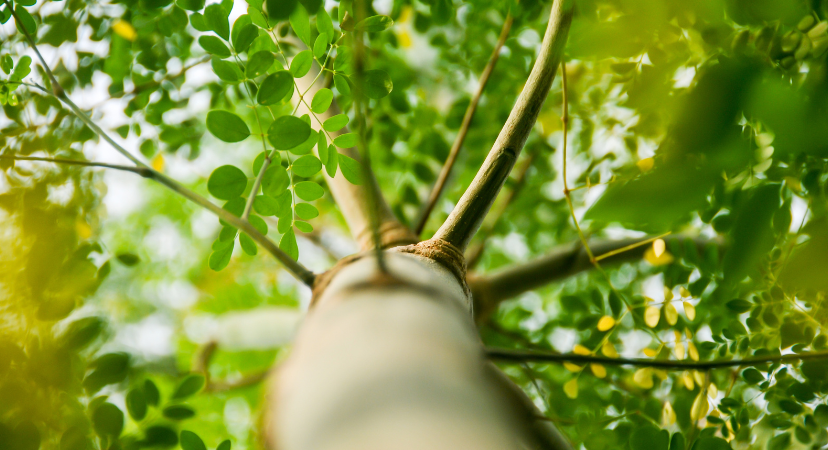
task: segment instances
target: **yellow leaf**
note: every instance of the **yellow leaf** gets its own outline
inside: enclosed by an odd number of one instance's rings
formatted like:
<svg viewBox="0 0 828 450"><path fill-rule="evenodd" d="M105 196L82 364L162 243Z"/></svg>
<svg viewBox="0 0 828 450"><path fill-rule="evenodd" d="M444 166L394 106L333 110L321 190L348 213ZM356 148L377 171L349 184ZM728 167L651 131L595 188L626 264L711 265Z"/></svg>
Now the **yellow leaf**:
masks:
<svg viewBox="0 0 828 450"><path fill-rule="evenodd" d="M576 373L581 371L582 367L572 363L568 362L564 362L564 367L568 370Z"/></svg>
<svg viewBox="0 0 828 450"><path fill-rule="evenodd" d="M689 328L685 328L685 335L688 340L692 339L693 337L693 335Z"/></svg>
<svg viewBox="0 0 828 450"><path fill-rule="evenodd" d="M663 381L667 379L668 375L666 371L662 369L653 369L653 372L655 376L656 376Z"/></svg>
<svg viewBox="0 0 828 450"><path fill-rule="evenodd" d="M654 306L649 306L645 311L644 317L646 325L651 328L653 328L657 326L659 322L660 318L660 309Z"/></svg>
<svg viewBox="0 0 828 450"><path fill-rule="evenodd" d="M658 350L654 349L646 348L642 350L644 354L649 357L654 357L658 354Z"/></svg>
<svg viewBox="0 0 828 450"><path fill-rule="evenodd" d="M664 316L667 321L671 326L677 324L678 314L676 307L671 303L666 303L664 306Z"/></svg>
<svg viewBox="0 0 828 450"><path fill-rule="evenodd" d="M654 248L650 247L645 251L644 259L652 265L655 266L667 265L673 262L674 258L669 252L665 251L659 256L655 256Z"/></svg>
<svg viewBox="0 0 828 450"><path fill-rule="evenodd" d="M697 421L703 417L706 416L709 408L707 397L704 392L700 392L694 401L691 408L690 415L692 421Z"/></svg>
<svg viewBox="0 0 828 450"><path fill-rule="evenodd" d="M596 377L601 378L605 378L607 374L605 367L602 365L593 363L589 365L592 372Z"/></svg>
<svg viewBox="0 0 828 450"><path fill-rule="evenodd" d="M685 371L682 375L682 380L686 388L691 391L694 390L695 384L692 376L689 372Z"/></svg>
<svg viewBox="0 0 828 450"><path fill-rule="evenodd" d="M708 387L708 392L710 397L714 398L717 397L718 393L718 389L715 384L711 383Z"/></svg>
<svg viewBox="0 0 828 450"><path fill-rule="evenodd" d="M597 325L597 329L602 332L609 330L616 324L615 319L608 315L604 315L599 321Z"/></svg>
<svg viewBox="0 0 828 450"><path fill-rule="evenodd" d="M691 360L695 361L699 361L699 354L697 349L694 343L692 342L688 342L687 344L689 356Z"/></svg>
<svg viewBox="0 0 828 450"><path fill-rule="evenodd" d="M683 304L683 305L687 318L691 321L695 320L696 313L694 305L686 301Z"/></svg>
<svg viewBox="0 0 828 450"><path fill-rule="evenodd" d="M573 379L569 381L565 384L563 388L566 395L568 397L571 399L577 398L578 394L578 383L577 378L573 378Z"/></svg>
<svg viewBox="0 0 828 450"><path fill-rule="evenodd" d="M112 29L116 34L125 39L130 41L134 41L136 39L137 35L136 31L132 25L122 20L119 20L112 24Z"/></svg>
<svg viewBox="0 0 828 450"><path fill-rule="evenodd" d="M681 360L685 358L685 347L683 343L679 342L677 342L674 349L674 353L677 359Z"/></svg>
<svg viewBox="0 0 828 450"><path fill-rule="evenodd" d="M657 258L661 257L664 253L666 249L666 244L664 240L662 239L655 239L657 240L653 241L652 247L654 254L655 257Z"/></svg>
<svg viewBox="0 0 828 450"><path fill-rule="evenodd" d="M684 287L682 285L679 289L680 294L682 298L690 298L691 296L690 292Z"/></svg>
<svg viewBox="0 0 828 450"><path fill-rule="evenodd" d="M619 355L616 350L614 346L614 345L607 341L602 346L602 347L601 351L604 356L612 358L617 358Z"/></svg>
<svg viewBox="0 0 828 450"><path fill-rule="evenodd" d="M410 48L412 44L412 41L410 36L405 30L398 32L397 35L398 41L401 47L406 48Z"/></svg>
<svg viewBox="0 0 828 450"><path fill-rule="evenodd" d="M576 344L573 349L573 353L577 354L578 355L588 355L592 354L592 353L589 349L584 346L580 344Z"/></svg>
<svg viewBox="0 0 828 450"><path fill-rule="evenodd" d="M662 423L666 426L675 424L676 420L676 414L670 402L665 402L662 413Z"/></svg>
<svg viewBox="0 0 828 450"><path fill-rule="evenodd" d="M153 169L159 172L162 172L164 168L165 164L165 160L162 154L159 153L159 154L154 157L151 162L151 165Z"/></svg>
<svg viewBox="0 0 828 450"><path fill-rule="evenodd" d="M663 287L663 288L665 300L666 301L668 302L672 300L674 296L672 290L666 286Z"/></svg>
<svg viewBox="0 0 828 450"><path fill-rule="evenodd" d="M654 159L651 157L647 158L646 158L639 160L636 164L637 166L643 173L652 169L654 165Z"/></svg>
<svg viewBox="0 0 828 450"><path fill-rule="evenodd" d="M693 370L693 375L694 379L699 386L703 386L705 383L705 375L701 372L697 370Z"/></svg>
<svg viewBox="0 0 828 450"><path fill-rule="evenodd" d="M678 343L680 341L682 337L681 332L680 332L677 330L673 330L674 338Z"/></svg>
<svg viewBox="0 0 828 450"><path fill-rule="evenodd" d="M652 370L651 368L641 368L636 371L633 376L633 379L636 384L642 388L648 389L653 387Z"/></svg>
<svg viewBox="0 0 828 450"><path fill-rule="evenodd" d="M83 240L89 239L92 235L92 229L90 225L84 220L78 219L75 225L76 231L79 237Z"/></svg>

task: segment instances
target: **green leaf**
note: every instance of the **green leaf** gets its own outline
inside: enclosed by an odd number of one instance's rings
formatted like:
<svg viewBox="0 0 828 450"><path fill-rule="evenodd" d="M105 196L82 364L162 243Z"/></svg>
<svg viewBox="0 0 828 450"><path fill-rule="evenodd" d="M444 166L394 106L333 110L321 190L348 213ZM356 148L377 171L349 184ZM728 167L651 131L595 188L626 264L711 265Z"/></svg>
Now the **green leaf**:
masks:
<svg viewBox="0 0 828 450"><path fill-rule="evenodd" d="M180 436L180 443L182 450L207 450L207 449L203 441L199 436L192 432L187 430L182 430Z"/></svg>
<svg viewBox="0 0 828 450"><path fill-rule="evenodd" d="M259 90L257 94L257 102L263 105L273 105L283 103L290 99L294 90L294 84L293 77L289 71L281 70L267 76L262 82Z"/></svg>
<svg viewBox="0 0 828 450"><path fill-rule="evenodd" d="M279 150L287 150L297 146L307 140L311 133L310 125L295 116L286 115L278 118L272 123L268 130L268 139L273 146Z"/></svg>
<svg viewBox="0 0 828 450"><path fill-rule="evenodd" d="M298 203L295 208L295 211L298 217L304 220L309 220L315 218L319 215L318 209L312 205L308 203Z"/></svg>
<svg viewBox="0 0 828 450"><path fill-rule="evenodd" d="M290 185L290 178L285 168L280 165L275 165L267 168L262 180L262 192L270 197L275 198L281 195Z"/></svg>
<svg viewBox="0 0 828 450"><path fill-rule="evenodd" d="M190 23L196 31L206 32L211 31L205 20L203 15L200 13L194 13L189 16Z"/></svg>
<svg viewBox="0 0 828 450"><path fill-rule="evenodd" d="M316 156L312 155L306 155L299 158L291 164L291 168L292 172L299 176L306 177L311 177L320 171L322 167L322 164Z"/></svg>
<svg viewBox="0 0 828 450"><path fill-rule="evenodd" d="M160 401L160 393L155 383L148 379L144 381L143 390L147 404L153 406L157 406Z"/></svg>
<svg viewBox="0 0 828 450"><path fill-rule="evenodd" d="M693 450L731 450L730 444L725 440L718 437L705 436L698 439L693 446Z"/></svg>
<svg viewBox="0 0 828 450"><path fill-rule="evenodd" d="M294 191L299 198L306 201L313 201L321 198L324 194L324 189L315 182L307 181L297 183L294 187Z"/></svg>
<svg viewBox="0 0 828 450"><path fill-rule="evenodd" d="M267 195L257 195L254 201L253 208L256 213L263 216L271 216L276 215L279 210L279 204L276 199Z"/></svg>
<svg viewBox="0 0 828 450"><path fill-rule="evenodd" d="M748 201L738 209L737 216L729 234L731 238L731 242L723 259L723 272L725 279L731 282L737 282L744 278L748 273L764 255L772 249L774 240L773 230L771 221L774 214L781 204L780 195L780 184L766 184L754 188Z"/></svg>
<svg viewBox="0 0 828 450"><path fill-rule="evenodd" d="M232 254L234 248L235 240L230 240L227 245L219 246L219 248L215 248L208 259L208 266L215 271L219 271L225 268L229 264Z"/></svg>
<svg viewBox="0 0 828 450"><path fill-rule="evenodd" d="M670 436L668 431L660 429L652 425L645 425L636 429L630 436L630 448L633 450L668 450Z"/></svg>
<svg viewBox="0 0 828 450"><path fill-rule="evenodd" d="M31 62L31 57L25 55L20 57L9 80L16 81L24 80L23 79L30 74L31 70L30 66Z"/></svg>
<svg viewBox="0 0 828 450"><path fill-rule="evenodd" d="M338 161L340 169L344 177L350 182L355 185L360 185L364 183L361 164L352 158L342 154L338 155Z"/></svg>
<svg viewBox="0 0 828 450"><path fill-rule="evenodd" d="M214 170L210 176L207 186L209 193L215 197L222 200L230 200L238 197L243 194L247 186L248 180L243 171L235 166L229 165L224 165Z"/></svg>
<svg viewBox="0 0 828 450"><path fill-rule="evenodd" d="M335 146L331 144L328 148L328 156L327 160L325 164L326 168L326 172L330 178L335 176L338 165L339 156Z"/></svg>
<svg viewBox="0 0 828 450"><path fill-rule="evenodd" d="M246 70L246 76L249 78L255 78L267 72L273 65L275 59L272 53L268 51L261 51L254 54L249 58Z"/></svg>
<svg viewBox="0 0 828 450"><path fill-rule="evenodd" d="M828 279L825 275L828 271L828 221L822 219L813 221L808 224L807 232L810 236L810 240L797 246L784 266L779 277L781 285L787 288L811 289L817 292L828 292Z"/></svg>
<svg viewBox="0 0 828 450"><path fill-rule="evenodd" d="M239 242L242 249L246 254L253 256L257 254L258 250L255 241L249 236L245 234L241 234L239 237Z"/></svg>
<svg viewBox="0 0 828 450"><path fill-rule="evenodd" d="M177 387L172 396L172 399L177 400L187 398L200 391L204 387L205 381L204 376L197 374L191 374L184 379Z"/></svg>
<svg viewBox="0 0 828 450"><path fill-rule="evenodd" d="M167 426L156 425L148 427L145 431L145 438L141 443L143 447L170 447L176 445L178 442L178 437L175 431Z"/></svg>
<svg viewBox="0 0 828 450"><path fill-rule="evenodd" d="M21 22L16 21L16 25L19 32L24 33L24 29L30 36L36 37L37 25L34 19L26 9L18 4L14 10L20 21Z"/></svg>
<svg viewBox="0 0 828 450"><path fill-rule="evenodd" d="M234 38L233 45L234 48L237 53L242 53L246 51L255 39L259 36L258 31L258 27L252 24L247 24L240 29L238 36Z"/></svg>
<svg viewBox="0 0 828 450"><path fill-rule="evenodd" d="M290 229L283 235L281 239L278 247L294 260L298 260L298 247L294 231Z"/></svg>
<svg viewBox="0 0 828 450"><path fill-rule="evenodd" d="M206 51L221 58L227 58L231 56L230 50L222 40L214 36L209 35L205 35L200 37L198 41L200 46Z"/></svg>
<svg viewBox="0 0 828 450"><path fill-rule="evenodd" d="M376 15L364 19L355 25L355 30L369 32L378 32L386 30L393 25L394 21L390 17L382 15Z"/></svg>
<svg viewBox="0 0 828 450"><path fill-rule="evenodd" d="M301 221L297 221L293 224L298 230L307 233L309 233L313 231L313 226L310 224L306 222Z"/></svg>
<svg viewBox="0 0 828 450"><path fill-rule="evenodd" d="M308 14L304 7L300 4L295 7L289 18L290 25L296 34L307 47L311 47L310 34L310 23Z"/></svg>
<svg viewBox="0 0 828 450"><path fill-rule="evenodd" d="M104 437L116 438L120 436L124 426L124 414L118 407L110 403L103 403L94 410L92 417L93 427L98 435Z"/></svg>
<svg viewBox="0 0 828 450"><path fill-rule="evenodd" d="M241 70L235 62L225 61L215 57L211 60L211 65L214 73L223 81L230 83L238 83L243 77Z"/></svg>
<svg viewBox="0 0 828 450"><path fill-rule="evenodd" d="M749 311L753 308L753 304L748 301L740 299L735 299L730 301L726 303L727 308L737 313L744 313Z"/></svg>
<svg viewBox="0 0 828 450"><path fill-rule="evenodd" d="M685 450L686 446L686 440L684 436L681 432L676 432L671 436L669 448L671 450Z"/></svg>
<svg viewBox="0 0 828 450"><path fill-rule="evenodd" d="M313 46L312 51L313 55L320 61L325 55L329 41L327 34L321 33L316 39Z"/></svg>
<svg viewBox="0 0 828 450"><path fill-rule="evenodd" d="M784 433L774 437L768 442L767 446L767 450L783 450L788 449L791 443L791 435L788 431Z"/></svg>
<svg viewBox="0 0 828 450"><path fill-rule="evenodd" d="M336 137L333 140L333 144L340 148L351 148L356 146L357 142L357 135L354 133L347 133Z"/></svg>
<svg viewBox="0 0 828 450"><path fill-rule="evenodd" d="M163 408L162 413L163 416L169 419L176 420L185 420L193 417L197 414L194 409L188 406L184 405L171 405Z"/></svg>
<svg viewBox="0 0 828 450"><path fill-rule="evenodd" d="M253 227L262 234L265 235L268 233L268 227L266 222L260 217L256 215L251 214L248 219L248 220Z"/></svg>
<svg viewBox="0 0 828 450"><path fill-rule="evenodd" d="M337 72L334 76L334 85L341 95L345 96L349 96L351 92L350 85L348 79L348 77Z"/></svg>
<svg viewBox="0 0 828 450"><path fill-rule="evenodd" d="M145 417L147 412L147 402L143 391L139 388L135 388L130 390L126 397L126 405L128 413L134 420L139 421Z"/></svg>
<svg viewBox="0 0 828 450"><path fill-rule="evenodd" d="M1 57L0 58L0 67L6 74L10 74L13 67L14 66L12 57L10 55L6 54Z"/></svg>
<svg viewBox="0 0 828 450"><path fill-rule="evenodd" d="M298 2L297 0L265 0L266 8L271 24L275 25L276 22L282 21L288 19L296 6L297 6Z"/></svg>
<svg viewBox="0 0 828 450"><path fill-rule="evenodd" d="M325 133L320 131L317 135L317 143L316 143L318 151L319 158L324 164L328 159L328 145Z"/></svg>
<svg viewBox="0 0 828 450"><path fill-rule="evenodd" d="M313 56L311 50L305 50L295 55L290 64L290 73L296 78L300 78L306 75L309 71L313 62Z"/></svg>
<svg viewBox="0 0 828 450"><path fill-rule="evenodd" d="M323 124L323 128L327 131L332 132L338 131L344 127L349 123L349 117L344 114L338 114L325 120Z"/></svg>
<svg viewBox="0 0 828 450"><path fill-rule="evenodd" d="M176 4L183 9L195 12L199 11L204 8L205 0L176 0Z"/></svg>
<svg viewBox="0 0 828 450"><path fill-rule="evenodd" d="M250 135L250 130L242 119L234 113L220 110L213 110L208 113L206 121L207 130L212 134L219 139L225 142L233 143L242 141Z"/></svg>
<svg viewBox="0 0 828 450"><path fill-rule="evenodd" d="M231 450L231 442L230 440L226 440L222 442L221 442L217 448L216 450Z"/></svg>
<svg viewBox="0 0 828 450"><path fill-rule="evenodd" d="M316 22L317 28L320 34L325 34L329 40L328 42L330 43L334 36L334 30L332 21L330 17L325 8L321 8L317 14Z"/></svg>
<svg viewBox="0 0 828 450"><path fill-rule="evenodd" d="M757 384L761 382L765 381L765 377L761 373L760 371L755 368L747 368L742 373L742 377L750 384Z"/></svg>
<svg viewBox="0 0 828 450"><path fill-rule="evenodd" d="M313 146L317 144L318 140L318 133L312 129L308 137L304 142L297 146L289 149L290 153L297 155L305 155L311 153Z"/></svg>
<svg viewBox="0 0 828 450"><path fill-rule="evenodd" d="M90 366L93 370L83 381L84 388L90 393L96 392L106 385L122 382L126 377L129 367L129 354L120 353L111 353L105 354L96 359Z"/></svg>
<svg viewBox="0 0 828 450"><path fill-rule="evenodd" d="M328 110L332 102L333 98L333 93L330 89L322 88L315 94L312 100L311 105L311 110L317 114L321 114Z"/></svg>
<svg viewBox="0 0 828 450"><path fill-rule="evenodd" d="M205 9L204 16L204 21L209 28L226 41L229 41L230 33L228 14L220 4L211 4Z"/></svg>

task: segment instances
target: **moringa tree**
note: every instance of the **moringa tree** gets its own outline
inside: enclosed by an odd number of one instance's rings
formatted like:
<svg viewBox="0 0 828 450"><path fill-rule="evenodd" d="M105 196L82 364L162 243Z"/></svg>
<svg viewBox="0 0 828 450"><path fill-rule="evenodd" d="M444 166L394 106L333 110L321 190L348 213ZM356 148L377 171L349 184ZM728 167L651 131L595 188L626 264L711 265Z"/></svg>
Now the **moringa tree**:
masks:
<svg viewBox="0 0 828 450"><path fill-rule="evenodd" d="M492 448L678 450L824 447L828 442L828 350L826 189L828 145L828 3L718 0L700 2L572 0L510 2L255 0L248 1L148 0L110 2L2 0L2 154L2 320L0 324L0 443L11 449L265 448L269 449Z"/></svg>

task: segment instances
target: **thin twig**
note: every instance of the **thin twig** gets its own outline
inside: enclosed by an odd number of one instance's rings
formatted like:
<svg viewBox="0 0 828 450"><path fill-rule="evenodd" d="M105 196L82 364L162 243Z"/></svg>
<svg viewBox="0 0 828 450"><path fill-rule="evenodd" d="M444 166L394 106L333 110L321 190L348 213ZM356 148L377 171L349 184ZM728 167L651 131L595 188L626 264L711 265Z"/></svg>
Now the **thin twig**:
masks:
<svg viewBox="0 0 828 450"><path fill-rule="evenodd" d="M413 230L415 235L420 236L446 185L448 179L455 164L470 127L473 118L483 92L497 63L501 49L509 35L513 21L512 14L508 14L502 27L499 38L487 64L484 69L478 81L479 85L466 110L460 128L434 186L420 212Z"/></svg>
<svg viewBox="0 0 828 450"><path fill-rule="evenodd" d="M278 260L298 279L308 286L312 286L315 278L315 274L293 259L283 251L271 240L261 233L248 222L219 207L200 195L186 188L171 178L149 167L116 142L84 113L68 96L57 80L43 57L39 51L35 42L23 25L19 17L11 7L8 0L3 0L12 13L21 30L37 56L52 85L52 92L43 87L36 84L27 84L35 87L48 94L52 94L69 107L75 115L79 118L99 136L108 142L113 148L138 166L144 168L150 172L144 177L151 178L187 199L207 209L229 224L245 232L255 241L261 245Z"/></svg>
<svg viewBox="0 0 828 450"><path fill-rule="evenodd" d="M52 163L93 167L99 167L112 169L131 172L146 178L152 178L152 173L147 168L143 167L126 166L120 165L97 162L77 160L58 158L35 157L31 156L5 155L0 155L0 159L5 159L21 161L31 161L48 162Z"/></svg>
<svg viewBox="0 0 828 450"><path fill-rule="evenodd" d="M512 169L530 133L534 126L543 103L546 98L562 58L573 12L572 2L565 0L556 0L551 8L549 21L539 53L529 77L497 139L470 186L466 190L449 216L432 239L444 241L462 252L479 228Z"/></svg>
<svg viewBox="0 0 828 450"><path fill-rule="evenodd" d="M628 251L642 246L663 238L671 234L671 232L668 232L661 235L640 241L618 249L612 250L595 257L596 262Z"/></svg>
<svg viewBox="0 0 828 450"><path fill-rule="evenodd" d="M488 358L493 360L514 363L536 362L585 364L592 363L608 365L622 365L682 370L706 370L726 367L755 366L769 363L786 362L794 362L819 359L828 359L828 350L823 351L781 355L758 356L736 360L687 361L669 360L656 360L637 358L610 358L596 355L562 354L541 351L488 348L485 351Z"/></svg>

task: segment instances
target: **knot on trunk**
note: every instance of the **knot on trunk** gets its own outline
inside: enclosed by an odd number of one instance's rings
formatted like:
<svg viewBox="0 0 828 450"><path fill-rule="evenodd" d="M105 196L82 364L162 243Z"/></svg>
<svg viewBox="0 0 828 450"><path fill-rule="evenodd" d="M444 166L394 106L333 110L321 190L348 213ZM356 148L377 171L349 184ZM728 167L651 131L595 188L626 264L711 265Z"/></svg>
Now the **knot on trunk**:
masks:
<svg viewBox="0 0 828 450"><path fill-rule="evenodd" d="M471 294L466 279L466 272L467 268L465 258L462 251L450 243L441 239L434 238L429 240L424 241L411 245L395 247L389 250L405 253L410 253L430 259L439 263L451 271L458 280L467 294Z"/></svg>

